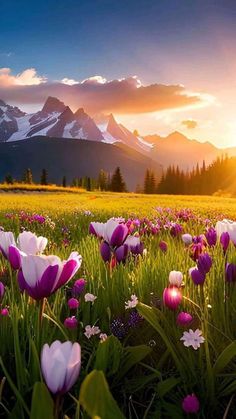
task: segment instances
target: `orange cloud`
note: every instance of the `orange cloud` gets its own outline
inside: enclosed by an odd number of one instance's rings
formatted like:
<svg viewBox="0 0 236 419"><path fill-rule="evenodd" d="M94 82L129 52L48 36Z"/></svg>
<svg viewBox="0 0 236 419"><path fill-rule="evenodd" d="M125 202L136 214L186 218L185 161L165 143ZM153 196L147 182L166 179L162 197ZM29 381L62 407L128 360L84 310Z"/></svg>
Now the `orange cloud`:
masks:
<svg viewBox="0 0 236 419"><path fill-rule="evenodd" d="M146 86L142 85L140 80L136 76L108 81L103 77L98 75L84 80L81 82L66 77L59 82L53 82L49 81L44 77L38 75L35 69L28 69L15 76L11 74L11 69L4 68L0 70L0 98L11 103L22 104L42 104L48 96L56 96L74 109L82 106L87 111L92 114L100 112L108 113L113 112L117 114L134 114L154 112L170 109L176 109L188 106L199 106L202 102L201 96L197 93L187 93L183 85L175 85L153 84Z"/></svg>
<svg viewBox="0 0 236 419"><path fill-rule="evenodd" d="M0 87L8 87L22 85L22 86L37 85L47 82L45 77L38 76L36 71L34 68L30 68L25 70L21 73L20 73L15 76L11 74L11 69L9 68L1 68L0 71Z"/></svg>

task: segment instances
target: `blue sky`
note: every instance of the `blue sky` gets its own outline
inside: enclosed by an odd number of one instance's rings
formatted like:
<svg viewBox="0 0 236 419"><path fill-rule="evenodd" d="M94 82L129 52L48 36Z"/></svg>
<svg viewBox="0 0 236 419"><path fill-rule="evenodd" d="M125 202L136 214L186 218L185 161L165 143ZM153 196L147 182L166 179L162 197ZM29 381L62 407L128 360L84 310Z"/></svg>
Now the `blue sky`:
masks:
<svg viewBox="0 0 236 419"><path fill-rule="evenodd" d="M109 80L125 78L136 75L144 85L157 84L182 84L190 91L207 94L216 97L216 102L224 105L223 116L228 115L231 122L231 109L234 104L235 83L234 78L236 62L235 58L236 20L236 5L235 1L183 0L165 0L161 1L147 0L110 1L106 0L28 1L10 0L1 3L0 24L0 68L9 68L14 76L29 68L35 68L38 74L53 82L68 78L80 81L95 75L99 75ZM141 129L152 131L162 129L159 114L153 120L150 114L141 125ZM199 112L196 108L196 112L184 113L179 118L199 118ZM212 131L200 130L199 123L192 135L196 133L202 138ZM131 124L131 117L121 116L122 120ZM214 112L211 107L209 114L211 120ZM218 137L217 142L222 141L217 127ZM135 115L132 123L136 124ZM214 141L214 129L212 135Z"/></svg>

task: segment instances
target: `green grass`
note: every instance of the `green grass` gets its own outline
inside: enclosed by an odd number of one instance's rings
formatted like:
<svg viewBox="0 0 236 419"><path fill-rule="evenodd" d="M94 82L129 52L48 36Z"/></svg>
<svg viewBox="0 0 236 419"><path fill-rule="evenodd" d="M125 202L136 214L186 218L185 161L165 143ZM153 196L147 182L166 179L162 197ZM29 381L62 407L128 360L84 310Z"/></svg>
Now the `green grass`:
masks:
<svg viewBox="0 0 236 419"><path fill-rule="evenodd" d="M130 260L112 270L100 258L98 239L87 234L90 221L100 221L114 215L131 216L163 217L155 207L191 208L196 216L188 221L178 220L182 225L184 232L195 234L205 232L205 218L215 219L224 215L233 217L236 212L236 200L215 197L151 196L130 194L92 193L75 194L0 194L0 225L16 233L23 227L49 238L47 253L67 258L72 250L78 250L84 259L77 278L84 277L87 281L86 291L96 295L97 299L93 305L84 302L83 297L77 315L79 322L78 330L72 331L65 328L62 321L69 315L66 288L62 289L48 299L45 308L42 328L38 324L39 304L20 294L15 273L11 271L6 260L0 257L1 279L7 287L1 307L9 306L10 316L6 318L0 317L0 333L2 368L0 377L7 377L0 387L1 417L27 418L31 407L32 392L35 382L41 381L39 355L44 342L50 343L56 339L79 341L82 347L82 366L80 376L70 395L65 395L61 411L70 418L87 418L93 411L104 419L118 416L117 405L126 418L185 418L180 405L183 397L194 392L200 400L201 408L197 418L222 418L236 389L236 293L235 284L226 284L224 276L225 259L220 244L208 249L213 259L213 266L203 287L195 287L187 272L194 264L180 237L173 238L167 230L162 229L158 235L147 235L142 238L147 250L146 256ZM194 317L193 329L200 328L206 340L198 351L184 347L180 339L184 330L176 326L176 314L159 304L163 291L167 284L170 270L181 270L184 275L183 299L181 310L190 312ZM110 322L118 317L128 319L130 313L123 307L133 292L137 295L140 302L137 309L145 319L137 328L130 328L123 339L110 338L101 344L96 336L89 340L84 336L84 327L88 324L97 324L104 333L111 335ZM19 214L23 210L30 213L40 213L48 216L44 224L40 224ZM228 261L236 263L235 247L231 244L227 255ZM104 399L96 395L93 388L96 382L103 389ZM106 388L102 377L93 372L97 369L104 372L111 394ZM165 255L159 248L160 239L168 243L168 250ZM229 408L228 418L232 417L235 408L234 399ZM169 221L177 219L174 210L168 216ZM85 210L93 211L91 215L84 215ZM80 405L76 405L80 395ZM9 219L6 213L12 213Z"/></svg>

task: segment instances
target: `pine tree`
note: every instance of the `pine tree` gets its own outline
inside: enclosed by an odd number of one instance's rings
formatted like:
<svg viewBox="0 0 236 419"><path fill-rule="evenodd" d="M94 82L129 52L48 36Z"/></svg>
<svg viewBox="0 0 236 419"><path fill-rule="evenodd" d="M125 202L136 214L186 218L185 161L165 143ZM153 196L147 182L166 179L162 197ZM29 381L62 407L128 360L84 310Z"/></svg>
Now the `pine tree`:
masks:
<svg viewBox="0 0 236 419"><path fill-rule="evenodd" d="M42 184L40 185L48 185L48 174L46 170L47 169L43 169L42 171L40 183Z"/></svg>
<svg viewBox="0 0 236 419"><path fill-rule="evenodd" d="M112 177L111 182L111 191L116 192L125 192L126 190L126 186L122 175L119 167L117 167Z"/></svg>
<svg viewBox="0 0 236 419"><path fill-rule="evenodd" d="M67 183L66 180L66 176L63 176L62 182L62 186L65 187L66 187Z"/></svg>
<svg viewBox="0 0 236 419"><path fill-rule="evenodd" d="M106 172L102 169L101 169L99 173L98 180L98 188L102 191L104 191L108 189L108 176Z"/></svg>
<svg viewBox="0 0 236 419"><path fill-rule="evenodd" d="M9 184L13 184L13 178L11 174L7 174L5 177L5 183Z"/></svg>
<svg viewBox="0 0 236 419"><path fill-rule="evenodd" d="M26 184L32 184L33 182L33 178L32 173L30 168L28 168L25 172L23 178L23 182Z"/></svg>

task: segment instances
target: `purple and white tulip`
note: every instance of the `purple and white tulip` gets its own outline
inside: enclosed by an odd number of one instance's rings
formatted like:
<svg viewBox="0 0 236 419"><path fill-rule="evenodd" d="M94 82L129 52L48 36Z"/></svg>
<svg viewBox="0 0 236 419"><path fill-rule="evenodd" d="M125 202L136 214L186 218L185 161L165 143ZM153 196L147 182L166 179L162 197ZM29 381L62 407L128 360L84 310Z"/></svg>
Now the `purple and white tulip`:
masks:
<svg viewBox="0 0 236 419"><path fill-rule="evenodd" d="M28 255L22 257L22 268L18 273L18 280L21 291L26 291L33 299L38 300L49 296L69 281L77 271L81 265L82 259L80 255L76 252L72 252L67 261L61 261L59 257L51 255L51 256Z"/></svg>
<svg viewBox="0 0 236 419"><path fill-rule="evenodd" d="M73 343L69 341L62 343L56 339L51 345L45 344L42 349L41 356L41 368L44 379L50 391L54 394L63 394L69 391L74 384L77 380L80 372L81 362L81 347L77 342Z"/></svg>

